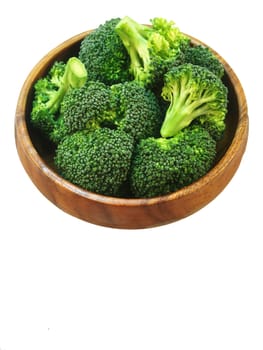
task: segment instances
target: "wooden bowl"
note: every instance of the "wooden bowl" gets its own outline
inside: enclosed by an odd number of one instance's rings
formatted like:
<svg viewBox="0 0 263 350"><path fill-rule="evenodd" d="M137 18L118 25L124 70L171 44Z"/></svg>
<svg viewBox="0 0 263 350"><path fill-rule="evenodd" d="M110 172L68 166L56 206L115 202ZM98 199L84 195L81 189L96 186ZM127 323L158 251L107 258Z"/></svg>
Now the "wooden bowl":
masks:
<svg viewBox="0 0 263 350"><path fill-rule="evenodd" d="M173 222L191 215L212 201L225 187L229 182L238 168L246 147L248 135L248 120L246 99L241 84L234 72L225 60L212 50L222 62L225 68L224 82L229 90L229 104L226 122L227 126L225 136L219 145L216 165L204 177L192 184L174 193L149 199L133 199L108 197L87 191L65 180L57 174L52 164L52 150L30 126L29 121L33 95L33 86L37 79L45 75L55 60L66 60L71 56L78 55L80 41L92 31L87 31L71 38L52 50L33 68L23 85L18 99L15 120L15 135L17 150L21 161L30 178L39 190L54 204L69 214L92 223L109 227L133 229L152 227ZM193 37L189 36L193 44L199 44L206 45Z"/></svg>

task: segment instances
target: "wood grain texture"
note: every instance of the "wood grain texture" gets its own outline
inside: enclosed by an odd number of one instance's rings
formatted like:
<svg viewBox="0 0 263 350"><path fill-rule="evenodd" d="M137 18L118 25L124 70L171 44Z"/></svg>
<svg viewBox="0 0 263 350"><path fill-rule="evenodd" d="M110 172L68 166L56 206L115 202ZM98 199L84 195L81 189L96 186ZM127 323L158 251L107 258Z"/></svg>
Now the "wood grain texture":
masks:
<svg viewBox="0 0 263 350"><path fill-rule="evenodd" d="M227 127L224 139L219 143L217 163L209 173L198 181L174 193L165 196L148 199L129 199L108 197L92 193L76 186L61 178L55 171L50 160L52 156L50 149L30 127L29 120L33 94L33 86L36 81L47 72L55 60L65 60L71 56L77 55L80 41L91 31L88 31L77 35L61 44L46 55L32 70L28 76L21 90L17 105L15 120L15 137L18 154L23 165L30 178L39 190L54 204L65 212L83 220L99 225L110 227L129 229L135 229L151 227L162 225L182 219L194 213L212 201L226 186L237 171L247 144L249 126L245 94L238 78L226 61L217 53L213 51L225 66L225 74L224 81L229 90L229 109L226 121ZM190 36L193 44L205 44Z"/></svg>

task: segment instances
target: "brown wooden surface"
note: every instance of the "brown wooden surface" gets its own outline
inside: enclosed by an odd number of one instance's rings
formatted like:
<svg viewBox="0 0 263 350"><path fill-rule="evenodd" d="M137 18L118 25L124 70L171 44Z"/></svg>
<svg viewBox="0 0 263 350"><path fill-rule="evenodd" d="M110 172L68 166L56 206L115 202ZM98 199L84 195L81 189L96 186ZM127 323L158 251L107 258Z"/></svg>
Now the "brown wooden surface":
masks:
<svg viewBox="0 0 263 350"><path fill-rule="evenodd" d="M226 186L237 170L246 147L248 135L248 120L246 99L241 85L234 72L224 59L214 52L224 65L226 74L224 80L229 89L229 110L227 118L227 128L225 137L219 146L217 164L206 176L189 186L169 195L148 199L131 199L113 198L95 194L82 189L61 178L54 170L50 161L51 156L46 146L39 137L28 127L28 123L32 100L32 87L37 79L46 73L54 61L60 59L64 60L73 55L77 55L80 42L90 31L79 34L66 41L51 51L32 69L21 90L17 105L15 120L15 135L17 150L21 161L26 171L38 189L53 203L61 209L74 216L92 223L105 226L130 229L151 227L166 224L189 216L206 205L218 195ZM204 44L195 38L190 37L194 44Z"/></svg>

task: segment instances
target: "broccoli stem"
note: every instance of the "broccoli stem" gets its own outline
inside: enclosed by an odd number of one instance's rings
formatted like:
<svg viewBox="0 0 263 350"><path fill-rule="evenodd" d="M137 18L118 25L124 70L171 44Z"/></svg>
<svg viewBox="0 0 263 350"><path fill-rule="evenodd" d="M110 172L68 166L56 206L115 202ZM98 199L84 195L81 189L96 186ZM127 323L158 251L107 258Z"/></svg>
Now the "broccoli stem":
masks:
<svg viewBox="0 0 263 350"><path fill-rule="evenodd" d="M201 97L196 100L192 100L190 91L184 87L176 90L176 93L172 93L171 102L167 110L166 115L161 128L160 132L162 137L171 137L181 130L189 125L196 118L206 114L209 111L207 106L207 102L213 100L213 96L207 96Z"/></svg>
<svg viewBox="0 0 263 350"><path fill-rule="evenodd" d="M75 57L71 57L67 62L65 67L65 71L61 81L61 84L59 88L56 92L51 98L47 104L47 108L49 109L51 113L56 113L58 110L63 99L65 94L70 87L74 88L78 88L82 87L85 83L87 79L87 72L84 65L79 59Z"/></svg>
<svg viewBox="0 0 263 350"><path fill-rule="evenodd" d="M140 76L145 68L147 68L150 62L150 54L148 48L148 41L147 43L149 28L140 24L130 18L131 17L126 16L118 23L115 29L118 34L122 40L123 43L126 48L131 60L131 71L135 78L136 79L140 80Z"/></svg>

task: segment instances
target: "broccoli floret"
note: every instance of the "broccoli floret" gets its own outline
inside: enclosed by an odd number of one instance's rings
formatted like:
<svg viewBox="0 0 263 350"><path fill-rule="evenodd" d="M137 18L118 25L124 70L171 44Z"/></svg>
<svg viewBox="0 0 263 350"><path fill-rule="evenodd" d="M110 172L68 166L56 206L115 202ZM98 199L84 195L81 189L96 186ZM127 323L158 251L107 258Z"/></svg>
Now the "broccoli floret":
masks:
<svg viewBox="0 0 263 350"><path fill-rule="evenodd" d="M115 126L120 129L133 136L136 141L151 136L160 137L160 129L163 119L163 114L159 105L158 100L154 93L140 85L136 81L132 81L112 86L112 101L114 102L116 111Z"/></svg>
<svg viewBox="0 0 263 350"><path fill-rule="evenodd" d="M78 58L72 56L66 63L59 61L55 62L45 77L38 79L34 86L34 97L32 105L31 120L32 125L41 131L45 137L49 138L54 128L57 121L59 109L64 96L70 87L76 88L81 87L86 81L87 77L87 73L85 68Z"/></svg>
<svg viewBox="0 0 263 350"><path fill-rule="evenodd" d="M97 193L110 196L118 196L121 190L122 185L126 181L130 165L134 144L133 137L120 130L113 130L106 128L99 128L92 132L80 131L68 136L58 145L54 159L55 164L59 174L67 180L87 190Z"/></svg>
<svg viewBox="0 0 263 350"><path fill-rule="evenodd" d="M119 129L124 131L132 136L137 140L151 136L159 136L163 115L160 109L157 98L154 93L141 86L134 81L117 84L110 86L98 81L94 82L86 82L84 86L78 89L70 89L66 94L61 104L60 117L53 131L52 136L53 142L58 143L67 135L83 130L91 131L104 126L114 129Z"/></svg>
<svg viewBox="0 0 263 350"><path fill-rule="evenodd" d="M198 45L194 46L190 46L185 49L184 54L184 59L185 63L191 63L195 65L199 65L203 67L205 67L211 71L220 78L222 78L224 74L224 67L223 65L215 55L209 48L202 45Z"/></svg>
<svg viewBox="0 0 263 350"><path fill-rule="evenodd" d="M130 174L130 181L132 194L138 198L148 198L168 194L192 183L206 174L210 169L214 163L216 152L216 142L205 129L200 126L190 126L178 132L173 138L149 138L141 140L135 149L132 162Z"/></svg>
<svg viewBox="0 0 263 350"><path fill-rule="evenodd" d="M59 121L53 130L52 137L53 142L59 143L65 136L84 129L88 131L91 131L102 126L103 123L112 122L115 117L115 112L111 104L111 91L110 87L99 81L88 81L85 85L80 88L71 89L67 91L61 104Z"/></svg>
<svg viewBox="0 0 263 350"><path fill-rule="evenodd" d="M173 137L177 132L186 127L194 120L206 127L214 138L218 141L222 136L225 129L225 119L227 111L228 93L227 89L222 80L206 68L188 63L173 68L166 73L164 79L164 85L162 91L162 96L165 100L170 102L169 106L166 112L165 118L161 128L161 137Z"/></svg>
<svg viewBox="0 0 263 350"><path fill-rule="evenodd" d="M166 70L177 61L181 61L182 52L186 46L188 46L190 41L174 24L174 22L169 22L163 18L156 18L151 21L152 25L151 27L144 25L138 23L129 17L127 16L120 20L115 29L127 50L130 57L130 71L135 80L146 86L155 86L159 81Z"/></svg>
<svg viewBox="0 0 263 350"><path fill-rule="evenodd" d="M79 58L84 64L89 74L89 80L98 80L110 85L117 83L126 81L131 79L129 71L129 57L125 48L120 38L115 31L115 27L119 22L121 18L115 18L107 21L89 34L83 39L80 45Z"/></svg>

